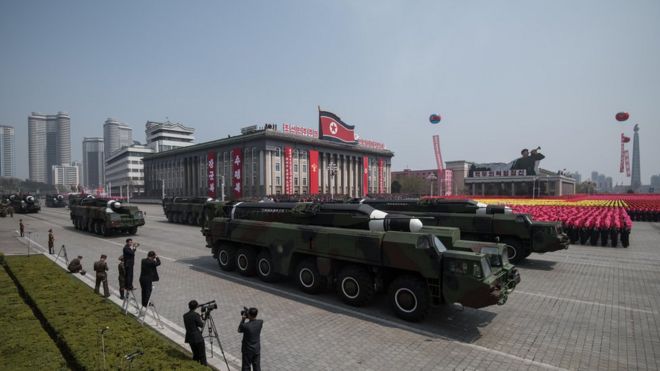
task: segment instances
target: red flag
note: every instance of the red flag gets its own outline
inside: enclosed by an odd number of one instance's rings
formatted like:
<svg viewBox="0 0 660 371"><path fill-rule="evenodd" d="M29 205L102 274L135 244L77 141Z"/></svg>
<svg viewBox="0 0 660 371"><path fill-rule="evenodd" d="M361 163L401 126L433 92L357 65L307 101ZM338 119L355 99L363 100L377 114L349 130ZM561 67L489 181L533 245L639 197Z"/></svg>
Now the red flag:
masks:
<svg viewBox="0 0 660 371"><path fill-rule="evenodd" d="M309 183L310 188L309 193L312 194L319 194L319 181L318 183L319 178L318 173L319 169L318 160L319 153L315 150L309 150L309 172L310 176Z"/></svg>
<svg viewBox="0 0 660 371"><path fill-rule="evenodd" d="M353 144L357 144L354 132L354 126L345 123L337 116L332 113L325 111L319 111L319 139L329 140L341 143Z"/></svg>
<svg viewBox="0 0 660 371"><path fill-rule="evenodd" d="M622 132L621 137L621 141L622 143L626 143L630 142L630 137L626 137Z"/></svg>

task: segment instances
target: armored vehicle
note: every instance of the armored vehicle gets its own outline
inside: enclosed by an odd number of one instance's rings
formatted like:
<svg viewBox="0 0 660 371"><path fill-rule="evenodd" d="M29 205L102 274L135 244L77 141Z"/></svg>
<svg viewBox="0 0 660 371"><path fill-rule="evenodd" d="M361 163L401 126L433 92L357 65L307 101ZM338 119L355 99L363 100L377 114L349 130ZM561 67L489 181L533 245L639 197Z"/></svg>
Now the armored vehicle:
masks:
<svg viewBox="0 0 660 371"><path fill-rule="evenodd" d="M117 233L122 233L135 234L140 226L145 224L143 213L135 206L126 206L117 201L105 198L95 198L91 196L78 196L70 197L69 206L71 219L76 229L90 232L101 235L109 235Z"/></svg>
<svg viewBox="0 0 660 371"><path fill-rule="evenodd" d="M67 203L64 196L60 194L47 194L45 197L45 203L46 207L66 207Z"/></svg>
<svg viewBox="0 0 660 371"><path fill-rule="evenodd" d="M366 205L333 204L251 203L227 204L212 202L206 204L210 222L201 230L222 270L236 270L243 275L256 275L265 282L273 282L285 277L292 277L303 292L315 294L328 287L334 286L338 296L348 305L361 306L369 304L377 292L387 292L392 309L397 316L405 320L418 321L425 317L432 306L448 303L456 303L475 308L504 303L516 283L502 270L493 272L488 255L469 251L448 250L433 233L419 233L422 226L419 219L389 215Z"/></svg>
<svg viewBox="0 0 660 371"><path fill-rule="evenodd" d="M9 204L13 208L15 213L37 213L40 211L41 207L38 200L35 196L31 195L18 195L14 194L8 196Z"/></svg>
<svg viewBox="0 0 660 371"><path fill-rule="evenodd" d="M205 197L175 197L171 198L164 198L162 201L163 210L166 217L169 222L179 223L202 226L204 222L204 204L212 199Z"/></svg>
<svg viewBox="0 0 660 371"><path fill-rule="evenodd" d="M460 228L462 239L481 241L499 241L507 244L508 258L514 264L523 260L533 252L538 253L550 252L568 248L570 242L568 236L563 232L561 223L532 221L529 215L512 213L510 208L497 205L488 205L471 200L432 199L426 200L379 200L364 199L353 201L362 204L367 204L384 211L396 212L419 217L425 225L431 225Z"/></svg>

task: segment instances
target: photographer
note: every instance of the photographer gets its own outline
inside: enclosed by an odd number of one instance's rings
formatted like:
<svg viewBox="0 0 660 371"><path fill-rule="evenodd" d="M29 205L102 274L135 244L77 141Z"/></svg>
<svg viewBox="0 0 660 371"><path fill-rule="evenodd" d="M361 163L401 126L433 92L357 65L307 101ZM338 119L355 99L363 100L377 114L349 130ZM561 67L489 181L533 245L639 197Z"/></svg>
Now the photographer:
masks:
<svg viewBox="0 0 660 371"><path fill-rule="evenodd" d="M156 267L161 264L160 259L156 255L155 251L149 251L147 257L141 260L141 271L139 279L140 284L142 293L142 306L147 307L149 303L149 299L152 291L153 283L159 280L159 278Z"/></svg>
<svg viewBox="0 0 660 371"><path fill-rule="evenodd" d="M189 312L183 315L184 324L186 331L185 338L185 342L189 344L193 355L193 359L203 365L207 365L204 339L202 333L204 323L200 314L196 312L199 303L195 300L188 302Z"/></svg>
<svg viewBox="0 0 660 371"><path fill-rule="evenodd" d="M82 268L81 260L84 258L81 256L77 256L77 258L72 259L67 268L68 268L69 272L72 273L79 273L82 275L86 275L86 271Z"/></svg>
<svg viewBox="0 0 660 371"><path fill-rule="evenodd" d="M256 319L258 312L257 308L252 307L248 309L246 307L241 313L242 319L239 325L238 330L239 333L243 333L242 348L242 371L248 371L251 369L255 371L260 371L260 334L262 329L263 321Z"/></svg>
<svg viewBox="0 0 660 371"><path fill-rule="evenodd" d="M124 247L123 248L123 253L125 269L125 290L133 290L133 273L135 253L138 244L133 245L133 240L130 238L128 238Z"/></svg>

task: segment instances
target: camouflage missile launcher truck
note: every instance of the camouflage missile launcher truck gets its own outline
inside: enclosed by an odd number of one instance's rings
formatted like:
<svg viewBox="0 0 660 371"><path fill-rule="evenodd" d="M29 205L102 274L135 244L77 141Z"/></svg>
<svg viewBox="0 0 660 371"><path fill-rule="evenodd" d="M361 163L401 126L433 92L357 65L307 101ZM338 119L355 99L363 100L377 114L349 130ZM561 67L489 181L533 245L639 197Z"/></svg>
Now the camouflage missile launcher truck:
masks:
<svg viewBox="0 0 660 371"><path fill-rule="evenodd" d="M47 194L45 197L45 206L48 207L63 207L67 206L67 203L64 196L60 194Z"/></svg>
<svg viewBox="0 0 660 371"><path fill-rule="evenodd" d="M348 305L361 306L369 304L377 292L387 292L391 306L396 315L405 320L418 321L424 318L432 306L448 303L456 303L475 308L504 303L513 286L504 272L493 273L487 255L470 251L449 251L438 238L429 233L418 233L422 223L416 218L391 216L363 205L335 205L260 203L245 203L227 204L212 202L206 204L209 221L202 231L222 270L236 270L243 275L256 275L265 282L272 282L285 277L292 277L303 292L315 294L330 286L334 286L339 297ZM331 223L343 226L335 227L323 225Z"/></svg>
<svg viewBox="0 0 660 371"><path fill-rule="evenodd" d="M137 233L138 227L145 224L143 213L135 206L126 206L117 201L105 198L95 198L92 196L72 196L69 201L70 215L72 221L76 229L106 236L118 233L122 233L133 234Z"/></svg>
<svg viewBox="0 0 660 371"><path fill-rule="evenodd" d="M194 225L203 226L204 222L204 204L212 199L205 197L175 197L171 198L166 198L162 200L163 211L168 221L170 222Z"/></svg>
<svg viewBox="0 0 660 371"><path fill-rule="evenodd" d="M481 241L499 241L507 244L508 256L509 260L515 264L529 256L532 252L539 253L550 252L568 248L570 242L568 236L563 232L561 223L532 221L528 214L514 214L508 207L497 205L487 205L471 200L450 200L444 199L418 200L375 200L365 199L354 202L366 204L385 211L396 212L419 217L425 225L431 225L460 228L462 239Z"/></svg>
<svg viewBox="0 0 660 371"><path fill-rule="evenodd" d="M31 195L18 195L14 194L8 196L9 204L14 210L14 212L23 214L28 213L37 213L40 211L41 207L38 200L35 196Z"/></svg>

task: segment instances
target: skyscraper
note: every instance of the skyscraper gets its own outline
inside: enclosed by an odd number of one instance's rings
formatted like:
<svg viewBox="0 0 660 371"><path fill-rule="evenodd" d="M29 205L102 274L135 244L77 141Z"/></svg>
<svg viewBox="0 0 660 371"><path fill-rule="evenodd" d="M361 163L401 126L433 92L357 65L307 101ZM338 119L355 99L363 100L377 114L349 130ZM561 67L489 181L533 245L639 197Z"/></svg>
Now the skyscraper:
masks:
<svg viewBox="0 0 660 371"><path fill-rule="evenodd" d="M28 118L29 174L30 180L53 184L52 165L67 165L71 163L70 124L70 118L68 114L64 112L59 112L55 115L45 115L33 112Z"/></svg>
<svg viewBox="0 0 660 371"><path fill-rule="evenodd" d="M158 122L148 121L145 126L146 145L151 148L156 152L160 152L187 146L192 145L195 139L194 134L195 129L193 128L187 127L179 123L172 123L168 121L163 123Z"/></svg>
<svg viewBox="0 0 660 371"><path fill-rule="evenodd" d="M0 176L8 177L12 177L16 175L15 160L15 129L11 126L0 125Z"/></svg>
<svg viewBox="0 0 660 371"><path fill-rule="evenodd" d="M108 118L104 124L104 155L107 160L115 151L133 144L132 133L132 129L126 124L112 118Z"/></svg>
<svg viewBox="0 0 660 371"><path fill-rule="evenodd" d="M631 187L634 190L638 190L641 186L640 162L639 133L639 125L636 124L634 127L633 152L632 166Z"/></svg>
<svg viewBox="0 0 660 371"><path fill-rule="evenodd" d="M95 137L88 138L84 138L82 143L83 159L83 174L82 185L91 189L104 185L104 142L103 138Z"/></svg>

